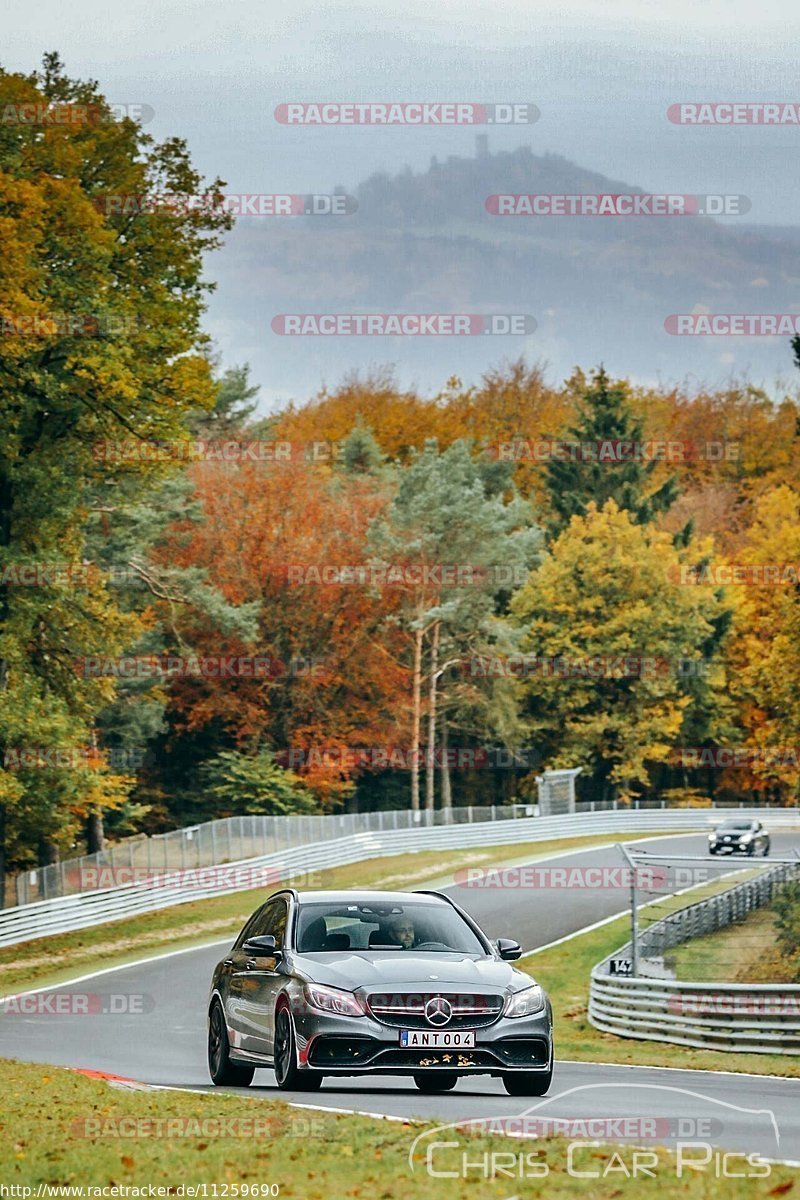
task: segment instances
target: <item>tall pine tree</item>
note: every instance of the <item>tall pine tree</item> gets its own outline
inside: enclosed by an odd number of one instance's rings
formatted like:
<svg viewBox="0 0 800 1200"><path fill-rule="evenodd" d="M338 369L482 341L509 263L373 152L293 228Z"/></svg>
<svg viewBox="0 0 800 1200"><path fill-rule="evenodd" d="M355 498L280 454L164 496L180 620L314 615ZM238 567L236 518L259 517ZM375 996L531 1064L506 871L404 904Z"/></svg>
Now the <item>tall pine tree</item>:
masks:
<svg viewBox="0 0 800 1200"><path fill-rule="evenodd" d="M632 412L623 384L611 382L604 369L599 368L586 387L578 408L578 422L569 431L568 440L587 448L566 459L549 461L546 465L545 476L552 516L548 528L549 538L554 539L564 530L573 516L585 516L592 501L600 510L610 498L638 524L648 524L672 506L678 495L678 478L673 476L654 488L651 484L651 478L657 466L657 459L646 461L634 452L619 462L620 443L640 444L644 441L643 421Z"/></svg>

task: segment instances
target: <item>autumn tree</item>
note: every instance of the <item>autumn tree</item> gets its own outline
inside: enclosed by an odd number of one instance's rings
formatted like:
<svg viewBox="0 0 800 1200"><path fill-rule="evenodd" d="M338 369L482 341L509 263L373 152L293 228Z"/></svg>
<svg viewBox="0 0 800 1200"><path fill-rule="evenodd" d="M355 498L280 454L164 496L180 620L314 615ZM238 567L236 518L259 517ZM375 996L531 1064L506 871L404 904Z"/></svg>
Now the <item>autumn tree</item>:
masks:
<svg viewBox="0 0 800 1200"><path fill-rule="evenodd" d="M613 500L618 508L627 511L636 522L646 525L672 506L678 494L677 479L672 475L654 487L650 482L658 464L655 458L646 461L640 450L644 435L643 421L633 413L624 384L612 382L603 368L597 370L583 389L578 404L577 419L563 440L576 444L575 454L563 458L556 456L546 464L545 473L549 510L552 514L549 529L551 536L557 536L574 516L585 516L591 503L600 508L609 500Z"/></svg>
<svg viewBox="0 0 800 1200"><path fill-rule="evenodd" d="M255 605L256 622L253 637L220 632L219 625L198 613L183 631L201 654L257 655L274 665L262 678L176 680L171 687L166 718L170 729L162 746L164 777L174 804L191 803L190 790L196 792L195 815L213 815L197 782L201 764L212 755L227 751L271 750L281 768L295 755L295 771L322 804L334 807L350 795L361 766L351 752L363 747L402 742L402 699L408 688L408 673L398 654L397 635L383 623L396 599L347 576L347 571L367 563L367 529L389 501L382 475L317 466L298 455L298 460L273 463L201 463L191 469L195 502L202 508L203 520L177 521L165 536L160 552L163 563L202 571L219 587L226 601L240 609ZM342 583L327 578L327 570L344 573Z"/></svg>
<svg viewBox="0 0 800 1200"><path fill-rule="evenodd" d="M533 658L518 686L525 708L548 767L584 767L604 793L627 799L649 785L651 766L666 762L680 739L691 701L680 664L702 659L720 604L710 591L681 585L681 558L669 535L639 523L611 499L602 508L590 503L584 516L573 516L525 585L512 600L511 610L522 631L521 649ZM720 673L717 686L725 686Z"/></svg>
<svg viewBox="0 0 800 1200"><path fill-rule="evenodd" d="M730 650L730 673L735 696L739 702L745 744L753 750L753 764L746 774L760 791L777 787L784 796L796 802L800 793L800 763L797 749L800 744L800 524L800 491L783 485L759 499L747 540L731 565L739 567L740 582L729 589L738 594Z"/></svg>
<svg viewBox="0 0 800 1200"><path fill-rule="evenodd" d="M370 527L370 549L383 565L395 571L403 605L398 618L411 642L412 697L411 716L411 806L416 810L420 804L418 767L422 740L423 688L427 681L427 734L426 809L434 807L434 777L439 681L447 668L460 666L477 637L487 638L503 593L507 598L535 563L540 535L527 502L515 494L511 482L512 464L474 458L470 443L460 439L441 451L433 440L399 473L397 489L387 512ZM462 572L461 578L445 574L450 567Z"/></svg>
<svg viewBox="0 0 800 1200"><path fill-rule="evenodd" d="M275 438L311 448L316 444L329 445L335 454L360 421L371 430L382 453L391 460L406 461L412 449L421 449L429 438L437 438L443 446L460 435L449 415L437 401L422 398L398 386L389 371L383 369L364 376L350 375L334 390L324 389L309 401L299 404L291 403L282 412L273 426Z"/></svg>
<svg viewBox="0 0 800 1200"><path fill-rule="evenodd" d="M193 498L191 478L184 472L159 481L143 492L140 480L111 481L93 489L82 554L94 577L108 579L118 609L136 618L138 633L125 650L138 661L168 662L170 655L190 659L194 652L190 634L201 621L208 634L253 641L257 633L257 603L229 604L207 568L170 561L158 552L169 529L178 522L186 529L203 520L202 506ZM118 677L112 700L97 713L95 723L102 747L120 762L138 765L136 784L129 798L111 813L111 832L136 832L136 823L145 820L157 826L166 813L159 794L157 765L151 761L159 739L166 731L165 711L172 681L167 671L155 670ZM87 839L87 852L99 849L105 832L102 813L95 813Z"/></svg>
<svg viewBox="0 0 800 1200"><path fill-rule="evenodd" d="M44 112L55 106L68 114L68 120L33 122L4 119L0 126L0 321L0 556L5 567L79 560L87 488L110 475L147 478L155 468L133 453L112 464L103 447L185 437L187 413L213 404L214 396L200 322L204 306L203 255L215 246L230 220L213 206L121 204L156 193L220 195L217 181L207 186L193 169L184 143L174 138L157 145L132 119L116 120L96 84L68 79L56 55L47 55L42 72L29 75L0 72L0 111L13 114L24 104ZM7 571L0 582L0 749L4 755L19 746L79 746L90 742L94 717L114 691L108 680L82 680L72 667L76 655L119 652L136 632L102 579L91 585L16 587ZM25 840L68 845L75 832L75 817L46 771L24 777L3 767L0 771L0 895L7 845L13 846L16 864L26 861L18 830L26 828ZM99 776L96 787L79 789L85 795L103 793ZM120 790L112 782L108 801Z"/></svg>

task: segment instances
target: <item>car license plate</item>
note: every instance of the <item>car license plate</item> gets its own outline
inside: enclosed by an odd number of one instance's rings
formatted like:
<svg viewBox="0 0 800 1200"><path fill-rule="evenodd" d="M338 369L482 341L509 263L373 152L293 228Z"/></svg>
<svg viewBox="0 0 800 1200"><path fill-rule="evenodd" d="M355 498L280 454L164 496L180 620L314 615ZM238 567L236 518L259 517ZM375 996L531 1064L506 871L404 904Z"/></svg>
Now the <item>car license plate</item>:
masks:
<svg viewBox="0 0 800 1200"><path fill-rule="evenodd" d="M424 1030L400 1030L400 1045L407 1048L422 1049L470 1049L475 1047L475 1031L453 1030L449 1031L441 1030L434 1031Z"/></svg>

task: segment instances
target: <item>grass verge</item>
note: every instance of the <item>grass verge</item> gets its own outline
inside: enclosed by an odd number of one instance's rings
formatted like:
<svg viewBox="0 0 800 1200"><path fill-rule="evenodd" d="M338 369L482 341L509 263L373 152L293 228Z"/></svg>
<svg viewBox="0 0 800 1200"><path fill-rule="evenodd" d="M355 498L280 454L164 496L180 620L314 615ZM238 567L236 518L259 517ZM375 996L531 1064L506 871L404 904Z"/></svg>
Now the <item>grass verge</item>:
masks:
<svg viewBox="0 0 800 1200"><path fill-rule="evenodd" d="M448 1130L444 1137L458 1146L430 1152L435 1178L426 1169L425 1148L432 1139L424 1139L411 1170L408 1155L415 1137L436 1127L305 1110L276 1101L239 1095L123 1090L63 1069L0 1061L0 1089L6 1102L0 1120L0 1182L32 1189L30 1196L59 1195L50 1188L139 1188L128 1195L147 1195L148 1186L167 1189L164 1194L191 1195L185 1188L201 1186L193 1195L207 1197L280 1195L281 1200L339 1200L348 1196L370 1200L417 1200L435 1194L438 1200L481 1196L501 1200L512 1195L562 1197L608 1197L699 1200L725 1192L726 1200L782 1195L792 1190L794 1171L774 1165L763 1178L717 1178L713 1160L704 1171L685 1170L679 1178L674 1155L660 1148L649 1153L647 1175L630 1176L638 1149L591 1144L573 1154L572 1169L593 1175L579 1178L568 1170L567 1142L563 1139L516 1140L494 1136L467 1136ZM463 1154L472 1165L463 1178Z"/></svg>
<svg viewBox="0 0 800 1200"><path fill-rule="evenodd" d="M770 908L764 908L751 913L743 920L713 933L699 937L672 949L666 959L679 978L704 981L743 983L797 983L798 963L781 953L777 938L776 915Z"/></svg>
<svg viewBox="0 0 800 1200"><path fill-rule="evenodd" d="M51 936L45 941L36 940L0 949L0 977L4 994L35 986L66 981L97 967L114 967L167 950L188 948L234 936L267 893L262 888L174 906L74 932ZM505 863L516 862L572 849L613 843L613 836L608 834L450 851L423 851L370 860L314 873L312 886L321 888L378 887L397 889L443 883L458 867ZM670 836L655 832L640 836Z"/></svg>

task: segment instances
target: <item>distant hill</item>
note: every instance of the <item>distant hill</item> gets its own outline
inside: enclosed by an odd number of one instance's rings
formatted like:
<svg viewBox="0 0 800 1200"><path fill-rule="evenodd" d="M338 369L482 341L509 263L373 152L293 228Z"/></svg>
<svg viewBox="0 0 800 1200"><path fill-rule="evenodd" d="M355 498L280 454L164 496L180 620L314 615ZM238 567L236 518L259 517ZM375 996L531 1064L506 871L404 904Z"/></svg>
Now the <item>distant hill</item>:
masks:
<svg viewBox="0 0 800 1200"><path fill-rule="evenodd" d="M626 193L647 190L588 171L558 155L535 155L529 147L512 152L432 160L428 172L373 176L346 191L358 197L359 211L347 218L241 219L212 266L219 281L211 328L222 344L235 343L237 358L248 357L268 395L304 395L352 370L392 362L401 380L432 391L454 373L471 382L489 366L524 351L529 360L547 360L556 379L578 363L586 367L603 360L611 371L645 380L679 380L692 375L714 384L739 371L770 383L778 373L792 379L791 357L786 342L765 338L677 338L664 333L664 317L701 306L712 312L800 312L800 228L763 228L696 217L495 217L486 212L485 199L495 193ZM274 335L269 323L276 312L522 312L534 315L539 329L530 337L416 338L291 338Z"/></svg>

